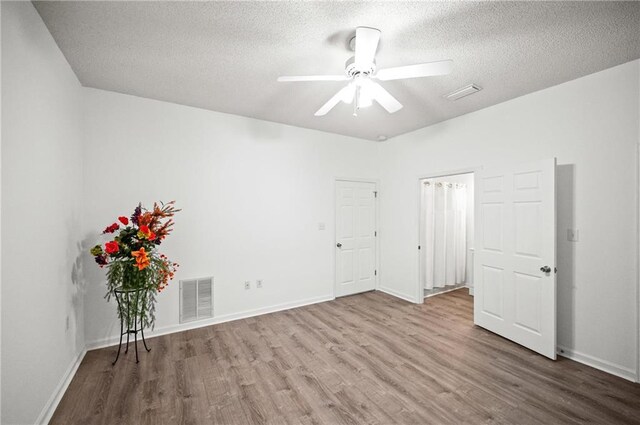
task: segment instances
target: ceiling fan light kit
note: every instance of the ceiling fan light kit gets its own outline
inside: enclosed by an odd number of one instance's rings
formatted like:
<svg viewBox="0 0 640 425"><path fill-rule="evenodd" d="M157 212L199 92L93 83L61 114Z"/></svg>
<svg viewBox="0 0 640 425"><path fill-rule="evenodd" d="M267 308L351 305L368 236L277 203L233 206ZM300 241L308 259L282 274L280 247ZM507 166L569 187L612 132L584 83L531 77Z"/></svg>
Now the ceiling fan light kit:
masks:
<svg viewBox="0 0 640 425"><path fill-rule="evenodd" d="M348 85L343 88L330 99L316 112L314 116L324 116L340 102L353 105L353 115L357 116L358 110L372 105L374 100L390 113L394 113L402 108L402 104L380 85L375 80L385 81L441 75L445 75L451 73L452 61L448 60L376 70L375 54L380 40L380 30L367 27L356 27L356 36L350 42L350 46L355 52L355 56L347 60L345 67L345 75L282 76L278 78L279 82L341 81L349 81Z"/></svg>

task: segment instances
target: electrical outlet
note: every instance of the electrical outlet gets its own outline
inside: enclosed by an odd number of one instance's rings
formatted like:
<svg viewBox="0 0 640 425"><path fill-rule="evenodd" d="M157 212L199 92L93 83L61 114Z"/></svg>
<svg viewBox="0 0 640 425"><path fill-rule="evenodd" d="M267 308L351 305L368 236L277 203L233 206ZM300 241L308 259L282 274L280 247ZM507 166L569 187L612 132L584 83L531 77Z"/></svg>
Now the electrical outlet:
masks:
<svg viewBox="0 0 640 425"><path fill-rule="evenodd" d="M250 281L245 281L244 285L245 289L245 290L249 290L250 288Z"/></svg>
<svg viewBox="0 0 640 425"><path fill-rule="evenodd" d="M257 280L256 283L256 287L258 288L262 288L263 286L263 281L261 280Z"/></svg>

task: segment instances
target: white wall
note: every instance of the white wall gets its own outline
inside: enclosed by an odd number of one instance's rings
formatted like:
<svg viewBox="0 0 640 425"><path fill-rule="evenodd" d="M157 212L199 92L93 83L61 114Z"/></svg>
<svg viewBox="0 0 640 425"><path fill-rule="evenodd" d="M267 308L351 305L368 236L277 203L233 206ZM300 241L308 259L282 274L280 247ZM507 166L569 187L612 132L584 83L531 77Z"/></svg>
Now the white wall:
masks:
<svg viewBox="0 0 640 425"><path fill-rule="evenodd" d="M334 177L377 178L377 146L372 142L93 89L84 89L86 120L84 193L85 247L96 243L96 234L122 214L129 214L139 200L148 205L155 200L175 200L183 210L176 217L175 231L160 248L181 265L177 278L158 298L156 330L173 329L179 320L179 279L213 275L215 279L215 314L218 318L275 306L330 298L333 294L334 274ZM117 336L115 305L104 300L104 271L97 269L87 253L86 338L90 344ZM264 279L263 289L255 289L255 279ZM244 280L252 280L252 290L244 290ZM326 223L326 230L317 229L320 222Z"/></svg>
<svg viewBox="0 0 640 425"><path fill-rule="evenodd" d="M640 112L638 96L640 61L632 62L575 80L395 138L379 145L381 164L381 284L392 291L415 299L418 278L417 251L418 200L415 180L420 176L480 166L494 162L509 161L515 162L554 157L558 158L558 343L576 356L629 377L636 373L636 272L637 242L636 202L638 190L636 163ZM581 241L573 243L566 240L566 228L579 228Z"/></svg>
<svg viewBox="0 0 640 425"><path fill-rule="evenodd" d="M2 2L2 167L1 171L2 233L1 243L2 257L2 424L23 424L35 422L49 403L50 399L84 347L82 322L83 298L79 286L76 260L79 254L81 177L81 138L80 84L30 2ZM70 322L70 329L66 330L67 315Z"/></svg>

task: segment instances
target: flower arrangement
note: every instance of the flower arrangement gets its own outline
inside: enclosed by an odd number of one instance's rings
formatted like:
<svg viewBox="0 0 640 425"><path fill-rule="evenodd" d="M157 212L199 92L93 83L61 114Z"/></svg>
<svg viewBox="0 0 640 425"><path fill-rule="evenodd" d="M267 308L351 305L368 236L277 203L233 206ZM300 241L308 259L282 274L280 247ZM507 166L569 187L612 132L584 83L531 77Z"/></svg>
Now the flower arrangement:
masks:
<svg viewBox="0 0 640 425"><path fill-rule="evenodd" d="M102 268L107 267L107 282L108 290L105 297L108 301L117 288L142 290L142 299L137 301L132 307L139 316L144 327L154 326L155 318L155 308L156 294L165 289L179 266L178 264L169 260L165 255L158 252L158 247L171 232L174 224L172 217L181 210L175 208L175 200L168 203L154 203L152 210L147 210L140 203L129 218L125 216L118 217L118 221L106 227L101 234L108 235L115 234L114 238L103 245L96 245L90 251L98 265Z"/></svg>

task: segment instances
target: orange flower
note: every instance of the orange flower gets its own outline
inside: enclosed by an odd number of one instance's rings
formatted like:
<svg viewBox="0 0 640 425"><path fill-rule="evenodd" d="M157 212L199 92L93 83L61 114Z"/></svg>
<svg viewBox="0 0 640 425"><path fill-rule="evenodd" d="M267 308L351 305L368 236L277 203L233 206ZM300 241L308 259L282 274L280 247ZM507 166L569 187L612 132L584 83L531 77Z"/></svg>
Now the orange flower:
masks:
<svg viewBox="0 0 640 425"><path fill-rule="evenodd" d="M153 214L149 212L146 212L140 216L139 219L139 225L141 226L146 225L146 226L150 225L153 218Z"/></svg>
<svg viewBox="0 0 640 425"><path fill-rule="evenodd" d="M132 255L135 259L138 270L140 271L144 269L150 265L150 261L144 247L142 247L137 251L132 251Z"/></svg>

